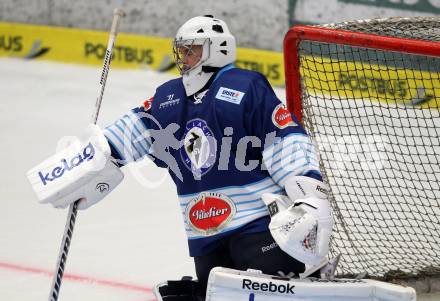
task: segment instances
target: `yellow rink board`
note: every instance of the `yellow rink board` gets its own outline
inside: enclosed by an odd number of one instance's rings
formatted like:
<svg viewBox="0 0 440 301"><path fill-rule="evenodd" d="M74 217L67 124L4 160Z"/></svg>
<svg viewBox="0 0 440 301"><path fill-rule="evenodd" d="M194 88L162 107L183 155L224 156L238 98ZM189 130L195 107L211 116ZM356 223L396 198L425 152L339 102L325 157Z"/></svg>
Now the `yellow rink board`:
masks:
<svg viewBox="0 0 440 301"><path fill-rule="evenodd" d="M108 33L99 31L47 26L0 22L0 56L15 57L92 65L102 65L108 40ZM173 72L177 75L177 71L174 67L171 46L172 39L123 33L119 33L114 47L112 67L129 68L151 68L157 70ZM262 50L239 48L237 52L237 67L258 71L264 74L273 85L284 85L284 70L282 53Z"/></svg>
<svg viewBox="0 0 440 301"><path fill-rule="evenodd" d="M413 106L418 106L422 108L440 108L440 73L420 70L398 68L391 66L368 64L360 62L349 62L315 56L305 56L301 58L301 73L308 93L315 96L329 96L335 99L367 99L384 103L396 105Z"/></svg>
<svg viewBox="0 0 440 301"><path fill-rule="evenodd" d="M440 86L439 73L408 69L401 69L361 63L338 61L316 57L307 57L302 62L302 73L309 93L317 95L325 95L342 98L352 98L359 99L363 97L389 103L413 104L421 98L420 106L434 108L440 107ZM36 25L0 22L0 56L16 57L100 66L103 62L109 33L100 31ZM174 66L171 45L172 39L123 33L120 33L114 46L112 67L141 69L148 68L165 72L172 72L177 75L177 71ZM238 48L236 66L242 68L258 71L264 74L273 85L281 86L285 85L283 57L282 53L256 49Z"/></svg>

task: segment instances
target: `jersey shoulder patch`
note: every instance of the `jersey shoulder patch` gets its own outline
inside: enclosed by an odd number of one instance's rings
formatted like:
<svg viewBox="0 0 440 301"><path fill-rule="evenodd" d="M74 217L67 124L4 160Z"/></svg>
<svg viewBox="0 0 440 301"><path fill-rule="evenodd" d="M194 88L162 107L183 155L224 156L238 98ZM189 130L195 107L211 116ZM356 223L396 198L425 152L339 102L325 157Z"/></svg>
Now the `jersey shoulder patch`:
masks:
<svg viewBox="0 0 440 301"><path fill-rule="evenodd" d="M245 93L240 91L225 87L220 87L216 95L216 99L222 100L228 102L239 105L241 102Z"/></svg>
<svg viewBox="0 0 440 301"><path fill-rule="evenodd" d="M283 129L289 126L297 126L296 122L294 121L290 112L283 103L281 103L275 107L272 113L272 121L275 126L281 129Z"/></svg>
<svg viewBox="0 0 440 301"><path fill-rule="evenodd" d="M145 110L145 111L149 111L151 109L154 98L152 97L144 101L143 105Z"/></svg>

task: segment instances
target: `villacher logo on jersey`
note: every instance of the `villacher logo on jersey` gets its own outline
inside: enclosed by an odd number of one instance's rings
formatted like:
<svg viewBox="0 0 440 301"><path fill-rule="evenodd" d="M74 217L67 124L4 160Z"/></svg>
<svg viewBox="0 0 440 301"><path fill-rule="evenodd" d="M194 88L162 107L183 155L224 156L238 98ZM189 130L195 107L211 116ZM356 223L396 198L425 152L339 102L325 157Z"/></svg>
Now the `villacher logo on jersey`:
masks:
<svg viewBox="0 0 440 301"><path fill-rule="evenodd" d="M65 172L71 170L80 165L85 161L89 161L93 158L95 154L95 150L93 145L90 141L89 144L84 148L82 152L79 153L69 160L64 158L60 160L61 166L57 166L53 168L50 172L46 173L39 171L38 174L44 186L49 182L51 182L58 178L62 177Z"/></svg>
<svg viewBox="0 0 440 301"><path fill-rule="evenodd" d="M236 212L236 208L234 202L228 197L220 193L212 192L203 192L196 198L190 201L187 206L185 215L188 223L194 232L207 236L213 235L218 233L227 226L234 216Z"/></svg>

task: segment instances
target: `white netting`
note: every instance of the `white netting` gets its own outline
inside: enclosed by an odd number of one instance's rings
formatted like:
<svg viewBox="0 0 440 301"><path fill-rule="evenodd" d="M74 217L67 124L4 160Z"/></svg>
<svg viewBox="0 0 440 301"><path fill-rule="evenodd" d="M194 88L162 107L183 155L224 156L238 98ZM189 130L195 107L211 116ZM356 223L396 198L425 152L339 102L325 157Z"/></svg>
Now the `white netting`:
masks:
<svg viewBox="0 0 440 301"><path fill-rule="evenodd" d="M330 252L344 254L339 273L352 275L366 270L371 276L386 277L392 274L438 274L440 270L440 74L440 57L407 54L380 50L380 43L375 49L309 41L302 41L299 45L302 87L303 123L319 147L323 173L331 188L332 205L335 213L335 231ZM434 41L440 41L440 18L392 18L351 22L327 25L326 27L374 34Z"/></svg>

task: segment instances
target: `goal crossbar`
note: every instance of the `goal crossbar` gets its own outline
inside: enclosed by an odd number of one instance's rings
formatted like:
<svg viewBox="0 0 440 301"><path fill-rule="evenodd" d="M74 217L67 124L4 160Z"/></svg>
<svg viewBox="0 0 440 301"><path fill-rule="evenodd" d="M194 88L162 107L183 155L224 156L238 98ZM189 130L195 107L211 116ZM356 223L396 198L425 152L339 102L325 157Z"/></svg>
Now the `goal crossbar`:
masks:
<svg viewBox="0 0 440 301"><path fill-rule="evenodd" d="M310 41L345 45L375 49L380 45L381 50L393 51L411 54L416 54L428 56L440 56L440 43L430 41L401 38L356 32L345 30L327 28L311 26L293 26L287 33L284 39L284 50L285 78L291 80L286 80L286 101L288 108L300 122L302 120L301 111L302 111L301 98L301 80L299 70L300 66L298 45L302 41Z"/></svg>

